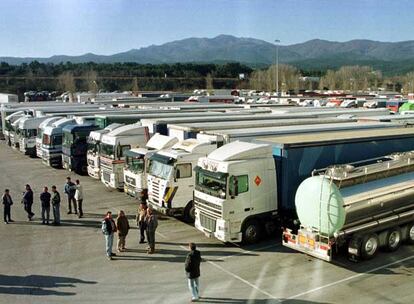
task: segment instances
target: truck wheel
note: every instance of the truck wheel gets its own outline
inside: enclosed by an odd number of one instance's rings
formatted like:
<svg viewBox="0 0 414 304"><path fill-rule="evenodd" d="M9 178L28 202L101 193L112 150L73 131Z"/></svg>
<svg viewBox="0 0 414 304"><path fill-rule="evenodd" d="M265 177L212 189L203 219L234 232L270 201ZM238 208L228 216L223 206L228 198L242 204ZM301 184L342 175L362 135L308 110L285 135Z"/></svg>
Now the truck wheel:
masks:
<svg viewBox="0 0 414 304"><path fill-rule="evenodd" d="M399 247L400 247L402 238L401 231L398 227L394 228L389 229L386 235L386 250L390 252L396 251Z"/></svg>
<svg viewBox="0 0 414 304"><path fill-rule="evenodd" d="M245 223L243 229L242 233L242 237L243 243L252 244L256 243L260 240L261 232L261 227L257 221L255 220L249 220L249 221Z"/></svg>
<svg viewBox="0 0 414 304"><path fill-rule="evenodd" d="M414 223L409 223L407 229L407 233L406 240L408 244L414 244Z"/></svg>
<svg viewBox="0 0 414 304"><path fill-rule="evenodd" d="M184 220L188 223L194 223L195 221L195 209L193 201L190 201L187 205L184 210Z"/></svg>
<svg viewBox="0 0 414 304"><path fill-rule="evenodd" d="M372 233L374 234L369 234L364 236L361 243L361 256L362 258L367 260L373 258L377 252L379 245L379 239L377 235L378 234Z"/></svg>

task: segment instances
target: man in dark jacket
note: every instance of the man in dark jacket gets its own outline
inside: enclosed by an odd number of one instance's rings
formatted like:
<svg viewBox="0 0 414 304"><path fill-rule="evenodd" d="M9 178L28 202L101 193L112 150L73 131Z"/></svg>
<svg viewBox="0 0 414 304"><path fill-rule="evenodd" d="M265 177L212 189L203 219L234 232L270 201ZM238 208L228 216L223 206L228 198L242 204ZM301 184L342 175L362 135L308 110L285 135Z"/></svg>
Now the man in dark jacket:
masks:
<svg viewBox="0 0 414 304"><path fill-rule="evenodd" d="M53 211L54 220L53 224L56 225L60 225L60 201L61 203L60 195L55 185L52 186L52 191L51 200Z"/></svg>
<svg viewBox="0 0 414 304"><path fill-rule="evenodd" d="M49 225L50 213L50 207L51 195L48 191L48 187L45 186L43 191L40 195L41 208L42 224L45 224ZM46 218L45 216L46 213Z"/></svg>
<svg viewBox="0 0 414 304"><path fill-rule="evenodd" d="M67 196L68 202L68 212L66 213L71 214L72 212L72 202L73 204L75 214L77 214L77 204L75 198L76 189L76 185L72 182L70 177L67 177L67 181L64 187L64 191Z"/></svg>
<svg viewBox="0 0 414 304"><path fill-rule="evenodd" d="M13 202L10 194L9 189L5 189L4 193L2 197L2 203L4 207L4 220L5 224L9 224L7 223L12 222L14 221L11 219L11 207L13 204Z"/></svg>
<svg viewBox="0 0 414 304"><path fill-rule="evenodd" d="M31 221L34 215L36 215L32 212L33 198L33 192L30 186L30 185L27 184L25 187L25 191L26 190L23 195L23 199L22 202L24 205L24 210L27 212L29 221Z"/></svg>
<svg viewBox="0 0 414 304"><path fill-rule="evenodd" d="M200 270L201 256L200 251L196 250L196 243L189 243L189 247L190 251L186 258L185 265L185 269L188 280L188 284L192 297L192 302L199 301L199 284Z"/></svg>
<svg viewBox="0 0 414 304"><path fill-rule="evenodd" d="M116 225L112 217L112 212L108 211L105 218L103 219L102 224L102 231L105 237L106 250L106 254L108 259L111 260L113 256L117 256L112 251L114 234L117 230Z"/></svg>

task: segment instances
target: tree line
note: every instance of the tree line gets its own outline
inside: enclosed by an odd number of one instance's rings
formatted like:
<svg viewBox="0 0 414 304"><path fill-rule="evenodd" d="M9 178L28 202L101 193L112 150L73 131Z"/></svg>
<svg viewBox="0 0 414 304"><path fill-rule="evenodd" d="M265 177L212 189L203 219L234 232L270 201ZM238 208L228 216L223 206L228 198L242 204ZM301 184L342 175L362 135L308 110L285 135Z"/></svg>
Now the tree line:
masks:
<svg viewBox="0 0 414 304"><path fill-rule="evenodd" d="M186 91L198 88L205 88L209 90L224 88L230 89L239 88L259 90L276 91L276 79L278 79L278 90L296 92L313 89L348 90L354 91L383 88L390 90L409 92L414 92L414 72L410 72L405 75L385 77L379 70L375 70L369 66L344 66L336 70L301 70L296 67L285 64L279 64L277 69L275 65L260 69L253 69L247 65L235 62L222 64L200 63L152 64L122 63L105 64L101 63L73 63L69 62L57 64L34 62L28 64L10 65L4 62L0 63L0 92L5 92L21 94L26 91L32 90L65 91L128 91L163 90ZM240 73L245 75L244 79L239 78Z"/></svg>

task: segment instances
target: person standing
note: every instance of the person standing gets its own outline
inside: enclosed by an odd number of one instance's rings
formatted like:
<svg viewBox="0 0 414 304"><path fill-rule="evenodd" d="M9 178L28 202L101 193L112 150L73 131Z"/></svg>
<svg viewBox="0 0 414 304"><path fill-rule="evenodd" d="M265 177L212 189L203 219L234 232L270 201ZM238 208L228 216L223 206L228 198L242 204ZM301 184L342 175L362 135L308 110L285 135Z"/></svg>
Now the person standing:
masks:
<svg viewBox="0 0 414 304"><path fill-rule="evenodd" d="M53 224L56 225L60 225L60 201L61 203L60 195L55 185L52 186L51 204L52 202L53 213L54 219Z"/></svg>
<svg viewBox="0 0 414 304"><path fill-rule="evenodd" d="M75 181L76 185L75 184L76 189L74 197L77 203L77 205L79 213L78 217L81 218L83 217L83 207L82 209L83 201L83 187L80 183L79 179L78 179Z"/></svg>
<svg viewBox="0 0 414 304"><path fill-rule="evenodd" d="M199 300L199 284L200 270L201 256L200 252L196 248L196 243L189 243L189 249L190 251L187 256L185 262L185 270L188 280L188 284L192 297L191 301L194 302Z"/></svg>
<svg viewBox="0 0 414 304"><path fill-rule="evenodd" d="M50 207L51 195L48 191L48 188L49 187L45 186L42 193L40 194L41 208L42 224L45 224L49 225L50 213ZM46 218L45 216L46 213Z"/></svg>
<svg viewBox="0 0 414 304"><path fill-rule="evenodd" d="M138 226L140 233L140 239L139 243L145 243L145 239L146 223L147 206L146 202L141 202L139 207L138 210L136 217L137 226Z"/></svg>
<svg viewBox="0 0 414 304"><path fill-rule="evenodd" d="M146 229L148 245L148 254L153 254L155 251L155 232L157 228L158 224L157 216L156 216L151 207L150 206L147 210L146 221Z"/></svg>
<svg viewBox="0 0 414 304"><path fill-rule="evenodd" d="M126 216L125 215L124 211L120 210L118 214L118 216L116 220L116 226L118 234L118 238L117 247L118 252L122 252L122 251L126 250L125 244L126 242L126 237L130 228L128 220Z"/></svg>
<svg viewBox="0 0 414 304"><path fill-rule="evenodd" d="M34 215L36 215L32 212L33 198L33 192L30 186L31 185L26 184L25 188L25 192L23 193L23 197L22 202L24 205L24 210L27 212L29 221L31 221Z"/></svg>
<svg viewBox="0 0 414 304"><path fill-rule="evenodd" d="M113 256L117 256L112 251L114 234L116 231L116 225L113 219L112 218L112 214L109 210L106 214L106 216L102 222L102 228L101 226L102 231L105 236L106 250L106 254L108 259L111 260Z"/></svg>
<svg viewBox="0 0 414 304"><path fill-rule="evenodd" d="M70 177L67 177L66 179L67 181L64 187L64 191L67 196L68 202L68 210L67 214L71 214L72 212L72 202L73 204L75 214L77 214L77 206L75 198L76 186L73 182L72 182Z"/></svg>
<svg viewBox="0 0 414 304"><path fill-rule="evenodd" d="M4 208L4 223L7 224L10 222L14 222L11 218L11 207L13 204L9 189L5 189L4 193L2 197L2 201Z"/></svg>

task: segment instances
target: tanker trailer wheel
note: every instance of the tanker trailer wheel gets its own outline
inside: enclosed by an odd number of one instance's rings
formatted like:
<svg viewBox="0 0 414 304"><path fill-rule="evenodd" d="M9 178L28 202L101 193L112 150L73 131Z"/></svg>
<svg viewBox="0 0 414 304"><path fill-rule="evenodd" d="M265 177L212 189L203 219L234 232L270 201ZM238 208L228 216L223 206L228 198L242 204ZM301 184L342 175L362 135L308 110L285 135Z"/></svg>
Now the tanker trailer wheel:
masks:
<svg viewBox="0 0 414 304"><path fill-rule="evenodd" d="M361 257L366 260L370 259L374 257L378 250L379 244L379 239L377 234L373 233L374 234L368 234L363 237L361 244Z"/></svg>
<svg viewBox="0 0 414 304"><path fill-rule="evenodd" d="M388 231L386 234L386 250L390 252L396 251L400 246L401 245L402 237L401 230L397 227L396 227L388 230Z"/></svg>
<svg viewBox="0 0 414 304"><path fill-rule="evenodd" d="M409 224L408 223L407 235L406 240L408 244L414 244L414 222Z"/></svg>
<svg viewBox="0 0 414 304"><path fill-rule="evenodd" d="M250 244L252 244L257 243L260 239L262 230L260 224L255 220L248 220L243 226L242 235L242 239L243 243Z"/></svg>

